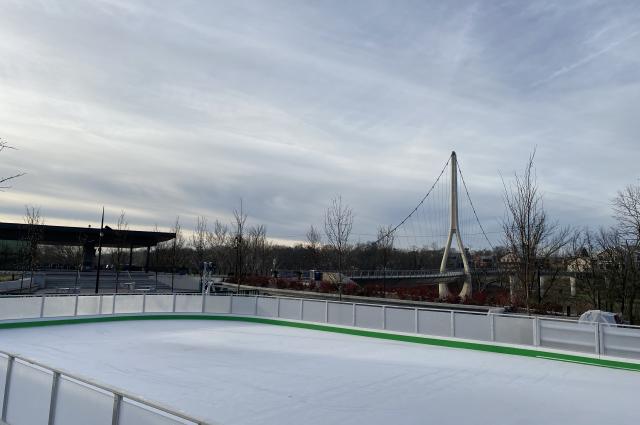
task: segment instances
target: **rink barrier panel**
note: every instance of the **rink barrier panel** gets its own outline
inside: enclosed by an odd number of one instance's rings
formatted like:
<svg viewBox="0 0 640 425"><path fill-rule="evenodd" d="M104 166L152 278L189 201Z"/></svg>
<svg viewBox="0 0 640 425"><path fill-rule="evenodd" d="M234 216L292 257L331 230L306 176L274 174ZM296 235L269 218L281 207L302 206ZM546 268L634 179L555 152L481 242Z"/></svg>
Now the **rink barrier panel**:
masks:
<svg viewBox="0 0 640 425"><path fill-rule="evenodd" d="M625 359L640 360L640 326L610 326L606 324L586 324L561 318L497 314L427 308L422 308L285 297L223 295L175 294L55 294L0 297L0 322L11 320L103 315L151 313L198 313L231 314L305 321L378 330L386 330L437 337L467 339L475 341L518 345Z"/></svg>
<svg viewBox="0 0 640 425"><path fill-rule="evenodd" d="M50 367L39 362L16 354L0 351L0 400L2 400L0 424L17 425L43 424L82 425L90 423L96 425L214 425L214 423L197 419L177 410L132 394L126 391L75 375L62 369Z"/></svg>
<svg viewBox="0 0 640 425"><path fill-rule="evenodd" d="M318 323L312 323L274 318L267 318L233 314L217 315L205 313L175 313L167 314L143 313L102 316L73 317L54 319L28 320L0 323L0 329L12 329L79 324L130 321L191 320L210 320L255 323L329 332L365 337L414 343L450 348L466 349L501 354L514 355L567 362L634 371L640 371L640 363L629 362L622 360L574 354L564 352L522 347L508 344L489 344L455 338L439 338L388 331L380 331Z"/></svg>
<svg viewBox="0 0 640 425"><path fill-rule="evenodd" d="M598 324L583 324L564 319L482 313L308 299L261 296L204 296L197 294L103 294L87 295L10 296L0 298L0 329L138 320L217 320L266 324L437 346L520 356L640 372L640 328L631 326L610 326ZM86 423L88 417L96 424L128 425L165 424L208 424L182 413L127 393L10 353L0 352L0 396L2 411L0 424L20 425L34 423L59 424ZM39 399L50 399L34 407L32 394L40 394ZM100 421L91 415L101 409L103 416ZM31 401L26 408L24 400Z"/></svg>
<svg viewBox="0 0 640 425"><path fill-rule="evenodd" d="M122 314L153 313L197 313L232 314L306 321L379 330L387 330L438 337L457 338L493 343L502 343L627 359L640 360L640 326L610 326L606 324L586 324L560 318L499 314L386 305L344 302L303 298L256 296L212 295L204 297L200 294L113 294L87 295L49 294L40 296L16 296L0 297L0 322L10 320Z"/></svg>

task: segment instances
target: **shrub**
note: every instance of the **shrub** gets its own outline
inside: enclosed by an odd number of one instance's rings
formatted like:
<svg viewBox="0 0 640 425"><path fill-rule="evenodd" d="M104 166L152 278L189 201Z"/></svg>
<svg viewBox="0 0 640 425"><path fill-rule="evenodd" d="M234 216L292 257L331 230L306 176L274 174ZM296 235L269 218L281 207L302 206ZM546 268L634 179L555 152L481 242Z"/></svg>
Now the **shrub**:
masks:
<svg viewBox="0 0 640 425"><path fill-rule="evenodd" d="M248 276L244 277L243 282L244 283L248 285L263 287L265 287L269 285L269 277L263 276L251 275L253 276Z"/></svg>
<svg viewBox="0 0 640 425"><path fill-rule="evenodd" d="M322 293L330 293L335 291L335 287L332 283L324 281L321 281L319 285L318 286L318 291Z"/></svg>
<svg viewBox="0 0 640 425"><path fill-rule="evenodd" d="M287 280L280 278L279 278L275 280L275 285L277 289L288 289L289 285L289 283Z"/></svg>
<svg viewBox="0 0 640 425"><path fill-rule="evenodd" d="M342 289L342 293L346 295L357 295L359 291L359 287L356 283L352 282L347 282L349 283L344 283Z"/></svg>
<svg viewBox="0 0 640 425"><path fill-rule="evenodd" d="M496 291L493 295L488 297L487 303L491 305L502 306L511 305L510 292L507 290L501 289Z"/></svg>
<svg viewBox="0 0 640 425"><path fill-rule="evenodd" d="M486 292L482 291L483 292L474 292L471 297L467 297L463 300L464 304L471 305L485 305L487 301L487 296Z"/></svg>
<svg viewBox="0 0 640 425"><path fill-rule="evenodd" d="M452 304L459 304L461 300L459 296L457 295L451 294L450 293L446 299L446 302Z"/></svg>
<svg viewBox="0 0 640 425"><path fill-rule="evenodd" d="M290 280L288 283L288 288L292 290L296 290L301 291L305 289L305 287L302 281L296 280Z"/></svg>

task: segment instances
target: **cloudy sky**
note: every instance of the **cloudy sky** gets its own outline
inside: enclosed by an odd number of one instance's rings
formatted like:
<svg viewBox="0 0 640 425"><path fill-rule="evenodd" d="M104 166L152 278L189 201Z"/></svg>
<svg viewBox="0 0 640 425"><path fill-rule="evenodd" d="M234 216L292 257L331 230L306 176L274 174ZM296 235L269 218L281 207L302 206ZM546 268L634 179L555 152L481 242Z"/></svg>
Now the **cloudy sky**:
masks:
<svg viewBox="0 0 640 425"><path fill-rule="evenodd" d="M272 238L301 239L310 224L321 225L324 208L337 193L355 210L355 237L365 239L381 224L397 223L428 189L452 150L456 150L480 216L491 231L503 214L501 179L522 168L530 151L537 145L537 173L548 211L566 225L610 225L610 200L617 190L640 178L640 1L625 1L279 1L49 1L0 1L0 138L20 149L0 155L0 176L19 171L28 173L0 195L0 221L21 221L25 204L40 206L48 224L96 225L103 204L110 222L124 208L133 228L169 227L177 214L189 228L198 214L228 222L241 197L252 223L265 223Z"/></svg>

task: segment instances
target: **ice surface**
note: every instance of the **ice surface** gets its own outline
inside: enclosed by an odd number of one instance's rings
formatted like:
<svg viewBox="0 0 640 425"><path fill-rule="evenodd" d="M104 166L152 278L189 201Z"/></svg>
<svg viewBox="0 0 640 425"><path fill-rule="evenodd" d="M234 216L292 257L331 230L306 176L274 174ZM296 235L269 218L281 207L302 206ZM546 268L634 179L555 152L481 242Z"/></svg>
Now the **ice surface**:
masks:
<svg viewBox="0 0 640 425"><path fill-rule="evenodd" d="M71 325L0 331L0 348L121 388L213 422L235 425L284 425L368 424L373 425L434 424L623 424L637 423L640 413L637 392L640 387L640 373L546 360L429 346L278 326L233 322L169 320Z"/></svg>

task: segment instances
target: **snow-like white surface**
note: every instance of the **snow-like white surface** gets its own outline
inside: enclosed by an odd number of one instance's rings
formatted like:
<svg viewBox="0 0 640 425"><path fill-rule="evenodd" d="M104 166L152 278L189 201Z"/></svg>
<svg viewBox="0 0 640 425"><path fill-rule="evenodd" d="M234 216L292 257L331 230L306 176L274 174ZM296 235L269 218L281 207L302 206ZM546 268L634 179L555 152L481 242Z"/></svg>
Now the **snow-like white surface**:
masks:
<svg viewBox="0 0 640 425"><path fill-rule="evenodd" d="M354 424L384 425L421 424L582 424L637 424L640 414L637 392L640 387L640 373L538 359L435 347L324 332L250 323L181 320L175 321L125 322L60 326L0 331L0 349L8 350L129 391L208 420L224 424L297 425Z"/></svg>

